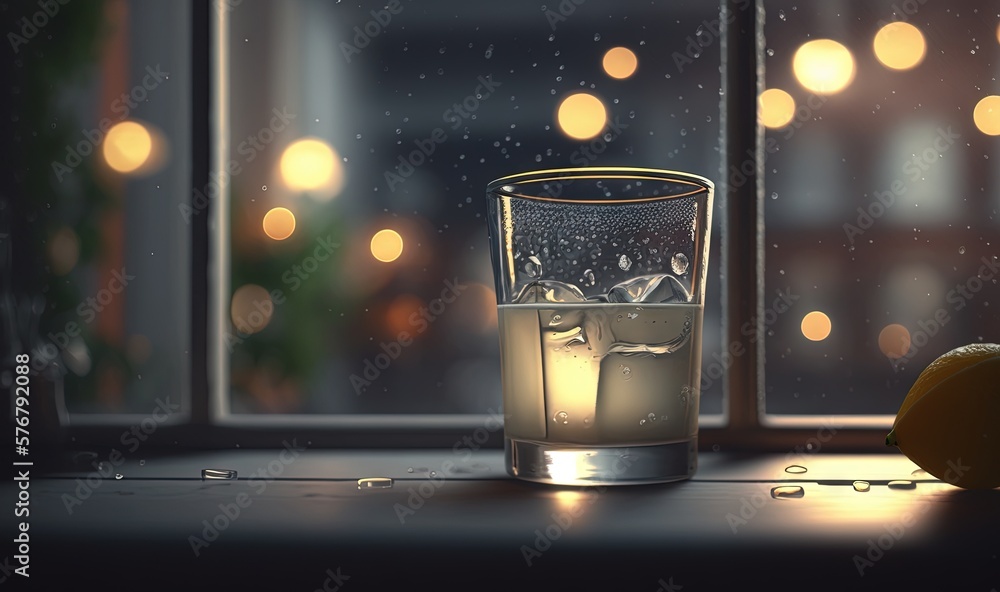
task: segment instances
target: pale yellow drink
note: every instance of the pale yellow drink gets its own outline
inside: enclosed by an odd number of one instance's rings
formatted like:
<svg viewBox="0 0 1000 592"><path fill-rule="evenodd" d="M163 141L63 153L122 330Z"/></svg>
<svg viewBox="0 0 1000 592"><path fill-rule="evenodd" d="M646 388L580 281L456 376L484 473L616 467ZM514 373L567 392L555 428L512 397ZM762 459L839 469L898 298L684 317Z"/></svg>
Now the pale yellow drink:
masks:
<svg viewBox="0 0 1000 592"><path fill-rule="evenodd" d="M583 304L540 303L499 305L499 320L506 437L552 444L641 445L688 441L697 434L698 401L697 392L700 373L702 304L587 303Z"/></svg>

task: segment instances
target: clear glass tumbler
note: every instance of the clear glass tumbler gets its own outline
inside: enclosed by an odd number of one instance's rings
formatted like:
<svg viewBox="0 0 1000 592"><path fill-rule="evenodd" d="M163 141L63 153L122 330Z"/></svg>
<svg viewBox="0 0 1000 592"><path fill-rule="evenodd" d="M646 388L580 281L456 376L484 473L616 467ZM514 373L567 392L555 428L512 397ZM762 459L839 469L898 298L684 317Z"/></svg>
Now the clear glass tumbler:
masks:
<svg viewBox="0 0 1000 592"><path fill-rule="evenodd" d="M517 174L497 179L488 185L490 246L498 300L507 471L515 477L538 482L571 485L605 485L663 482L687 479L696 472L701 336L714 185L707 179L687 173L640 168L604 167L548 170Z"/></svg>

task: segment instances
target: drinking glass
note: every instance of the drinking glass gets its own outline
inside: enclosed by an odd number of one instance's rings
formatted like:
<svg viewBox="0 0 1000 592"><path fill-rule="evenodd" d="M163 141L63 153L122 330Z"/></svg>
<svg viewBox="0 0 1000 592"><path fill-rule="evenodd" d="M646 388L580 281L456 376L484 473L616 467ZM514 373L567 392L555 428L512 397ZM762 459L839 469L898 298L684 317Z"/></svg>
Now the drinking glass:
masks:
<svg viewBox="0 0 1000 592"><path fill-rule="evenodd" d="M629 167L584 167L527 172L503 177L488 184L490 248L498 301L507 471L517 479L568 485L603 485L666 482L689 478L696 470L702 320L714 185L709 180L689 173Z"/></svg>

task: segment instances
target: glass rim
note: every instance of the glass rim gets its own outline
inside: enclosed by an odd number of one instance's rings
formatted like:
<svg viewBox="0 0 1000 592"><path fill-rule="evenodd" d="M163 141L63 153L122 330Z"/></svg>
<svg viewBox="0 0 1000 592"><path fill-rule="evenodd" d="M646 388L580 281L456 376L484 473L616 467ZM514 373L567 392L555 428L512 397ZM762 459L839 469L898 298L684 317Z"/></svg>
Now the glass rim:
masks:
<svg viewBox="0 0 1000 592"><path fill-rule="evenodd" d="M706 177L682 171L650 168L601 166L603 167L584 167L545 169L512 174L491 181L487 186L487 195L492 196L502 196L549 202L606 204L619 203L635 203L667 200L704 193L711 194L714 190L714 183ZM648 180L672 182L693 187L690 191L636 198L596 199L576 198L525 194L517 191L515 186L519 184L531 184L574 179L603 179Z"/></svg>

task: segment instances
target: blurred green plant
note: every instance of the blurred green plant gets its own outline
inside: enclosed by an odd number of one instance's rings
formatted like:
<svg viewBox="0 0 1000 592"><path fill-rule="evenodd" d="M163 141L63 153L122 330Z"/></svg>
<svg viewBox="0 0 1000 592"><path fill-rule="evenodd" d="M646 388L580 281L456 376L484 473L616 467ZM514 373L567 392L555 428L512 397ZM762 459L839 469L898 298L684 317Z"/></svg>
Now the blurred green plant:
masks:
<svg viewBox="0 0 1000 592"><path fill-rule="evenodd" d="M275 241L263 238L266 247L254 253L242 253L234 246L231 264L231 293L245 285L257 285L278 296L270 322L258 332L245 335L230 318L231 376L235 400L239 406L251 411L298 411L308 404L307 395L317 392L317 380L323 369L323 361L336 354L343 339L335 338L343 332L344 321L340 313L346 306L335 283L340 281L343 254L346 250L342 243L343 231L334 207L314 203L300 195L295 240ZM231 198L233 221L245 217L247 205L238 193ZM326 259L318 260L317 253Z"/></svg>
<svg viewBox="0 0 1000 592"><path fill-rule="evenodd" d="M88 406L98 400L98 366L111 367L126 376L131 370L120 346L108 342L75 316L76 307L88 296L84 291L89 275L99 273L94 264L100 259L104 242L101 231L102 219L122 206L98 180L93 158L86 158L68 175L57 175L53 163L65 162L67 150L81 142L81 126L66 101L74 96L74 91L101 75L98 69L105 42L112 33L104 0L53 4L57 13L46 12L36 0L15 0L5 3L7 40L11 47L9 88L12 130L8 163L14 178L2 197L4 245L2 296L5 357L24 351L34 352L35 367L52 380L65 380L67 403L74 407ZM65 343L54 343L70 322L77 322L91 361L90 372L67 372ZM63 229L71 228L78 242L78 255L72 271L52 269L50 239ZM54 357L44 352L59 352Z"/></svg>

